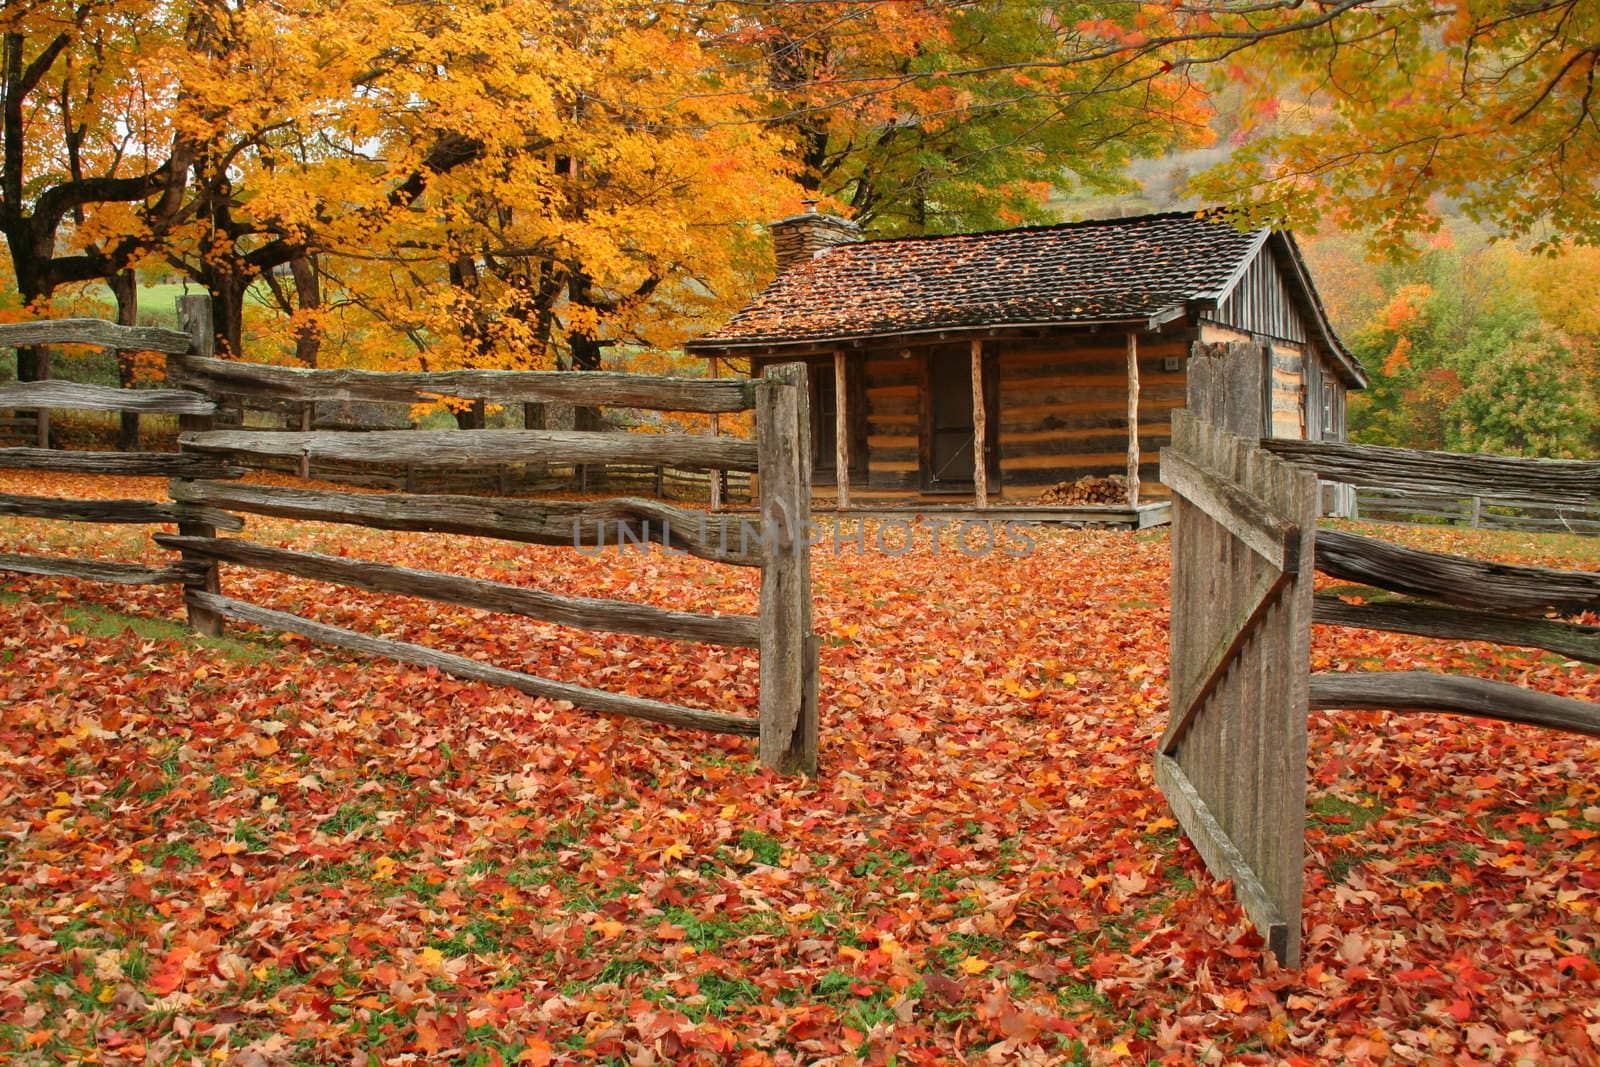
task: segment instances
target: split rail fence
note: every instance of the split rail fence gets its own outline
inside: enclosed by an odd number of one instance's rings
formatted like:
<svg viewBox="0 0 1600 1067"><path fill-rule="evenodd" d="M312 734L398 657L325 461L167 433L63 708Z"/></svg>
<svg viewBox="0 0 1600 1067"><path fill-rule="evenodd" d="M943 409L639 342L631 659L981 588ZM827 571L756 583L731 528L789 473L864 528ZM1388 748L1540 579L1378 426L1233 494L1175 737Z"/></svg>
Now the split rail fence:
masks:
<svg viewBox="0 0 1600 1067"><path fill-rule="evenodd" d="M1515 488L1500 496L1444 494L1358 486L1354 493L1355 506L1350 517L1364 520L1425 525L1446 525L1482 529L1600 536L1600 501L1562 505L1523 499L1515 493Z"/></svg>
<svg viewBox="0 0 1600 1067"><path fill-rule="evenodd" d="M1582 506L1600 498L1600 463L1531 460L1258 438L1260 425L1232 371L1260 361L1259 351L1206 355L1196 347L1187 412L1175 412L1173 443L1162 453L1162 481L1174 491L1170 720L1154 756L1156 780L1185 831L1215 876L1231 881L1243 907L1279 960L1295 966L1300 955L1307 767L1307 722L1310 709L1384 709L1399 712L1446 711L1600 736L1600 706L1483 678L1415 672L1310 673L1311 626L1315 623L1545 649L1568 659L1600 664L1600 628L1544 617L1600 610L1600 573L1514 566L1407 548L1360 535L1317 528L1319 481L1496 496L1513 487L1520 497L1561 506ZM1375 589L1358 604L1312 589L1315 571Z"/></svg>
<svg viewBox="0 0 1600 1067"><path fill-rule="evenodd" d="M0 466L30 470L171 478L167 500L81 500L0 494L0 514L84 522L177 524L177 535L157 533L153 540L176 555L169 567L0 554L0 570L132 584L168 582L183 584L190 626L213 636L231 619L595 710L684 727L758 738L761 762L781 772L815 774L817 759L816 639L812 633L809 545L803 531L809 513L809 423L804 365L774 366L760 380L696 380L611 373L464 371L413 374L273 367L211 358L210 311L203 298L183 298L184 332L76 319L0 327L0 345L81 344L166 353L170 389L121 390L59 381L21 382L0 386L0 409L47 411L63 409L168 413L180 418L180 452L87 452L0 447ZM757 648L759 655L759 712L757 718L688 707L529 675L409 643L369 636L223 595L222 563L380 592L425 598L575 627L721 646ZM589 548L653 543L723 565L760 568L759 611L754 615L700 614L612 600L559 596L525 587L274 547L220 534L244 529L242 514ZM423 472L469 471L516 463L643 464L755 474L760 522L634 498L574 501L491 498L445 492L359 493L241 483L248 471L282 465L285 459L304 476L320 460L362 465L401 464ZM554 402L704 413L755 412L755 440L676 434L539 430L283 431L215 428L218 407L254 398L307 403L346 401L417 403L441 396L497 402Z"/></svg>

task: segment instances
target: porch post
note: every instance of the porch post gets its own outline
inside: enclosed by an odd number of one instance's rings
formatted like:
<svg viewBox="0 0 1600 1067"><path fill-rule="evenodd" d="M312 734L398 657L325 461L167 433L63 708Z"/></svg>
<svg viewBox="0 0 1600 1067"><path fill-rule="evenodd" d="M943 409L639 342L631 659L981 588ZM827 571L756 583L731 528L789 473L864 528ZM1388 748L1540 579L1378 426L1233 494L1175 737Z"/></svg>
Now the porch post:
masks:
<svg viewBox="0 0 1600 1067"><path fill-rule="evenodd" d="M1127 503L1130 508L1137 508L1139 503L1140 485L1139 468L1140 464L1139 419L1138 412L1140 389L1137 334L1130 331L1127 335L1128 412L1127 479Z"/></svg>
<svg viewBox="0 0 1600 1067"><path fill-rule="evenodd" d="M850 472L848 399L846 355L844 349L835 349L833 353L835 386L836 492L836 509L842 511L849 507L849 484Z"/></svg>
<svg viewBox="0 0 1600 1067"><path fill-rule="evenodd" d="M722 506L722 471L712 469L709 473L709 509L717 512ZM708 358L709 376L714 379L720 377L720 361L718 357L712 356ZM710 435L716 437L720 435L719 413L713 412L709 414Z"/></svg>
<svg viewBox="0 0 1600 1067"><path fill-rule="evenodd" d="M984 398L983 345L981 340L974 339L970 344L971 370L971 384L973 415L975 504L977 508L986 508L988 504L986 449L986 410Z"/></svg>

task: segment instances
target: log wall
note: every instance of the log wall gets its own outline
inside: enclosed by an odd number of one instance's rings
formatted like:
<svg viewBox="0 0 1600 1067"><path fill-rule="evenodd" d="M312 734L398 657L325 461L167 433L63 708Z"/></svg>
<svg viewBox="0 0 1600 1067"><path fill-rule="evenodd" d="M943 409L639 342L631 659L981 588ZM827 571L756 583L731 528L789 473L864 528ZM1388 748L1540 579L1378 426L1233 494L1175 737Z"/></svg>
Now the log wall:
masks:
<svg viewBox="0 0 1600 1067"><path fill-rule="evenodd" d="M988 430L998 448L998 485L991 479L991 496L1010 501L1028 501L1045 487L1084 476L1126 472L1128 399L1126 337L1117 331L1022 341L993 341L984 346L996 380L997 411L991 412ZM922 418L927 399L922 389L924 359L969 360L966 343L867 352L864 359L868 488L878 497L921 495ZM1172 412L1184 405L1184 369L1168 370L1169 359L1183 360L1190 344L1186 332L1167 335L1141 335L1139 342L1141 478L1146 496L1166 495L1159 479L1158 451L1170 440Z"/></svg>
<svg viewBox="0 0 1600 1067"><path fill-rule="evenodd" d="M1270 401L1271 436L1296 440L1306 439L1306 353L1301 347L1275 342L1268 349L1268 359L1271 372Z"/></svg>
<svg viewBox="0 0 1600 1067"><path fill-rule="evenodd" d="M1126 333L1109 330L1037 342L998 346L1000 412L998 422L1002 492L1007 499L1028 499L1044 487L1085 476L1126 473L1128 437L1128 367ZM1138 408L1142 496L1165 496L1167 491L1160 481L1158 452L1171 441L1172 413L1185 404L1185 373L1181 366L1191 344L1187 330L1170 334L1140 335L1138 350L1140 389ZM1169 359L1180 360L1179 370L1167 370Z"/></svg>

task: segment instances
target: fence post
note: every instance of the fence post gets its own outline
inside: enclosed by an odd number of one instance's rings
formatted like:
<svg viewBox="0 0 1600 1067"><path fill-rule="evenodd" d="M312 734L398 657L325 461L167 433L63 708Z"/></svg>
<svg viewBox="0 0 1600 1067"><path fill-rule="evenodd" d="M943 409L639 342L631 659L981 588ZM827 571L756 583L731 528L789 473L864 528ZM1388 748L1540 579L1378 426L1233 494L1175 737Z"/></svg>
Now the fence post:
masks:
<svg viewBox="0 0 1600 1067"><path fill-rule="evenodd" d="M215 344L210 298L206 295L184 295L177 298L177 311L179 326L190 335L190 355L210 357L214 354ZM187 619L191 629L204 636L216 637L222 634L225 623L221 615L196 605L192 597L186 596ZM198 578L185 585L186 592L190 590L215 594L220 592L219 565L213 561L195 558L188 561L204 568ZM179 415L180 432L210 430L213 426L213 416ZM215 537L217 532L213 525L196 522L179 522L178 529L182 536ZM175 377L171 372L185 357L177 356L168 358L169 378Z"/></svg>
<svg viewBox="0 0 1600 1067"><path fill-rule="evenodd" d="M801 362L769 367L756 386L755 421L758 447L760 519L764 544L771 546L763 565L760 596L760 665L759 754L762 764L781 773L815 775L817 767L818 719L815 678L817 645L813 639L809 547L811 453L806 368Z"/></svg>

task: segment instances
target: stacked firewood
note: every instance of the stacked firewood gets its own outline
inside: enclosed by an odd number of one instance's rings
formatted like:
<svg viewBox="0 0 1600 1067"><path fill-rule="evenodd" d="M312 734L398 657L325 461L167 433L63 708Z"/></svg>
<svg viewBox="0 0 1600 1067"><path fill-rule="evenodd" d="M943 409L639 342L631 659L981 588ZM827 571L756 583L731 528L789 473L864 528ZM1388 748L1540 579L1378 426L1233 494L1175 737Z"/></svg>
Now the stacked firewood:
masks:
<svg viewBox="0 0 1600 1067"><path fill-rule="evenodd" d="M1058 506L1117 505L1127 501L1127 481L1123 475L1097 476L1083 476L1075 481L1064 481L1043 491L1036 499L1036 504Z"/></svg>

